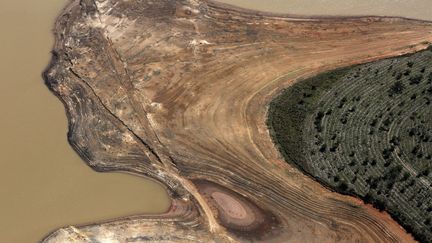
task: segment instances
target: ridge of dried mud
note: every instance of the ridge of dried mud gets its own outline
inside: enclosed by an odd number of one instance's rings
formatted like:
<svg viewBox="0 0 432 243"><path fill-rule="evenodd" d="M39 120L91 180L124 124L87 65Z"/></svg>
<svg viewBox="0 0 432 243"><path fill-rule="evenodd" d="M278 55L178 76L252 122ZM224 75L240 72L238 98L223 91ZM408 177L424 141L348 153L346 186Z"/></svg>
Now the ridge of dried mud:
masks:
<svg viewBox="0 0 432 243"><path fill-rule="evenodd" d="M47 86L65 103L69 121L68 139L73 147L88 165L99 171L124 171L154 178L165 185L172 198L171 210L161 215L143 215L90 225L65 227L48 235L42 242L95 242L102 241L125 242L164 241L185 242L242 242L247 241L302 242L410 242L414 239L385 213L380 212L356 199L330 191L285 162L273 144L266 125L267 104L278 92L295 82L327 70L416 51L425 48L432 39L432 23L400 18L378 17L334 18L303 18L248 11L206 0L144 0L102 1L82 0L70 2L57 20L55 28L56 41L51 65L44 74Z"/></svg>

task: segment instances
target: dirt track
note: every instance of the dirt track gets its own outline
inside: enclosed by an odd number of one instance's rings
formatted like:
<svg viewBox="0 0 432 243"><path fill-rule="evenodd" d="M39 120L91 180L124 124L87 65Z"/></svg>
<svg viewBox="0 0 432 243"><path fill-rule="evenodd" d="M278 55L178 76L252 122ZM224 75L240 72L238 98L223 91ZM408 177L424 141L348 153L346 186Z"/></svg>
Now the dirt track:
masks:
<svg viewBox="0 0 432 243"><path fill-rule="evenodd" d="M78 238L85 242L89 235L98 239L105 237L122 241L129 239L183 241L198 241L209 240L238 241L249 240L218 218L218 213L200 193L194 181L207 180L242 195L241 200L255 205L275 219L269 228L251 239L282 242L409 242L413 239L386 214L365 205L358 200L331 192L283 161L272 142L265 123L267 105L274 95L294 82L326 70L415 51L426 47L426 41L432 41L432 23L395 18L350 18L306 19L266 15L261 13L229 8L225 5L196 0L182 1L160 0L156 2L144 1L106 1L95 4L88 0L72 3L57 21L56 34L55 59L46 74L47 85L64 101L69 114L71 131L69 137L72 145L88 164L98 170L124 170L150 176L165 183L174 199L174 205L185 205L174 213L158 217L141 216L131 220L118 220L110 223L59 230L47 238L46 243ZM248 234L247 226L243 233Z"/></svg>

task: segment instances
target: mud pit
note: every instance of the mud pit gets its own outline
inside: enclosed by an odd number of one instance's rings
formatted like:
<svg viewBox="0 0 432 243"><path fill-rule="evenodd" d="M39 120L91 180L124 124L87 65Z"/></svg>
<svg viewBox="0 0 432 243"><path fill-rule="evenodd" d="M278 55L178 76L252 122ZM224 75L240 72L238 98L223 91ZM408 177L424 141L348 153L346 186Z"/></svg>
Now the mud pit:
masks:
<svg viewBox="0 0 432 243"><path fill-rule="evenodd" d="M196 184L199 192L209 204L222 225L235 233L240 234L246 232L244 236L250 238L253 236L257 237L262 235L271 227L275 227L276 223L274 216L270 213L266 213L261 209L247 199L236 193L230 190L209 182L207 181L197 181Z"/></svg>
<svg viewBox="0 0 432 243"><path fill-rule="evenodd" d="M245 208L239 201L225 193L221 192L213 192L210 196L216 203L220 208L220 210L224 212L226 218L232 219L234 222L234 224L245 225L249 225L256 220L254 216L247 207Z"/></svg>
<svg viewBox="0 0 432 243"><path fill-rule="evenodd" d="M177 209L161 216L141 216L93 225L60 229L47 238L44 242L141 241L156 240L182 242L239 242L259 240L278 242L411 242L413 238L385 213L380 212L351 197L343 196L330 191L286 163L275 148L266 125L267 104L279 91L295 82L323 71L424 49L432 39L432 23L387 17L335 18L314 19L268 14L240 9L213 2L193 0L123 1L112 0L100 1L83 0L72 2L57 21L53 63L46 73L47 84L64 103L69 114L71 144L88 164L99 171L122 170L153 177L166 185ZM275 219L264 235L254 237L251 226L262 218L258 212ZM211 192L208 196L199 191L204 189L193 182L202 180L207 181L225 190L204 187Z"/></svg>

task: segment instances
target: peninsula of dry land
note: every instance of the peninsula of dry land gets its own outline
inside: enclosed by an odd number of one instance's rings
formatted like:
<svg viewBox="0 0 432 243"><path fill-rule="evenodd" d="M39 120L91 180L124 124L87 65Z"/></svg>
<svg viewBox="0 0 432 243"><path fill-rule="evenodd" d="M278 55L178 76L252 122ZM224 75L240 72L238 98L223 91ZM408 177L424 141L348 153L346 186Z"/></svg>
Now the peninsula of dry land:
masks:
<svg viewBox="0 0 432 243"><path fill-rule="evenodd" d="M298 81L328 70L417 51L426 48L428 41L432 41L432 23L391 17L313 18L267 14L240 9L206 0L82 0L70 2L58 19L55 27L56 43L54 47L52 63L45 73L46 83L65 105L69 120L69 142L90 167L100 171L124 171L154 178L165 185L172 198L171 210L161 215L144 215L77 227L71 226L57 230L45 238L43 242L101 242L105 241L132 242L158 241L189 242L241 242L254 241L277 242L410 242L414 239L387 214L379 211L357 199L330 191L285 161L273 143L266 124L267 107L272 98L282 90Z"/></svg>

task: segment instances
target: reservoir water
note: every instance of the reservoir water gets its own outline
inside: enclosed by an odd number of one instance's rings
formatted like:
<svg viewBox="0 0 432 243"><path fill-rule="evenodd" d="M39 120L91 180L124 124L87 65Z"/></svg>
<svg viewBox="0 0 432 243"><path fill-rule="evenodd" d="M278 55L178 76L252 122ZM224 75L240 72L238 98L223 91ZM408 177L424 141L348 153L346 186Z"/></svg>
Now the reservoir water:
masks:
<svg viewBox="0 0 432 243"><path fill-rule="evenodd" d="M16 243L37 242L52 230L62 226L88 223L141 213L161 213L169 207L169 199L163 187L156 182L130 175L117 173L98 173L93 171L76 155L67 142L67 122L63 106L59 100L47 90L40 75L50 59L50 50L53 44L53 36L51 32L55 18L67 1L61 0L28 0L12 1L0 0L0 28L2 32L0 39L0 109L1 113L0 126L0 243Z"/></svg>
<svg viewBox="0 0 432 243"><path fill-rule="evenodd" d="M67 123L64 109L60 101L50 93L43 83L41 73L48 63L53 42L53 36L51 32L55 18L65 4L65 0L30 0L12 1L0 0L0 27L2 31L0 39L0 109L1 113L0 126L0 242L36 242L52 230L63 226L90 223L140 213L161 213L169 207L169 199L163 187L157 183L146 179L124 174L114 173L103 174L94 172L75 154L66 141ZM223 2L257 10L307 15L393 15L432 20L432 1L427 0L248 0L220 0Z"/></svg>
<svg viewBox="0 0 432 243"><path fill-rule="evenodd" d="M397 16L427 20L432 20L432 0L218 0L218 1L246 8L271 12L297 14L302 15L367 15L390 16Z"/></svg>

